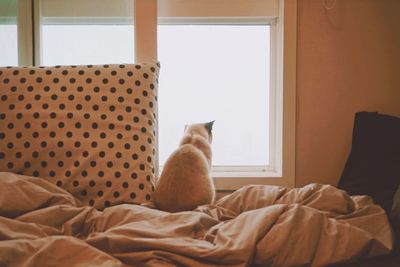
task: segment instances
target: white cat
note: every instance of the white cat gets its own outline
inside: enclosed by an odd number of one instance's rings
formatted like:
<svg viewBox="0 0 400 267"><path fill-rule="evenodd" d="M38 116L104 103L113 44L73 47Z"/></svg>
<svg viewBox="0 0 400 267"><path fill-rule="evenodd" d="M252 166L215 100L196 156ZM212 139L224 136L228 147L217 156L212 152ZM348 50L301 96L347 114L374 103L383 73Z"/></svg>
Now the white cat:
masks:
<svg viewBox="0 0 400 267"><path fill-rule="evenodd" d="M200 205L209 204L213 204L215 197L215 188L210 174L212 153L211 151L212 133L212 128L214 121L208 123L194 124L185 127L185 132L178 148L170 155L165 164L162 172L157 182L154 194L154 202L159 209L171 212L175 212L194 209Z"/></svg>

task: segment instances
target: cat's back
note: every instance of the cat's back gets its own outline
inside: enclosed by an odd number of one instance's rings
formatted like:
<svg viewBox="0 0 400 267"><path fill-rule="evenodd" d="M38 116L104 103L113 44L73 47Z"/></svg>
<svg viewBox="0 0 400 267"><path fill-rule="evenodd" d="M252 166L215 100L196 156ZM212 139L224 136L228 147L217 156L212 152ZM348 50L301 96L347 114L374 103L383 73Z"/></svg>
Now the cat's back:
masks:
<svg viewBox="0 0 400 267"><path fill-rule="evenodd" d="M163 169L156 186L156 190L154 194L154 200L157 207L165 211L174 212L186 210L191 210L202 204L210 204L214 199L215 195L214 190L214 186L210 178L209 166L205 157L201 150L190 144L186 144L181 146L172 153L166 162Z"/></svg>
<svg viewBox="0 0 400 267"><path fill-rule="evenodd" d="M170 156L167 160L164 166L162 173L160 177L159 183L164 182L161 180L171 179L170 183L176 183L178 184L186 181L187 180L192 180L197 179L199 175L209 175L209 168L206 157L203 152L192 144L184 144L176 149Z"/></svg>

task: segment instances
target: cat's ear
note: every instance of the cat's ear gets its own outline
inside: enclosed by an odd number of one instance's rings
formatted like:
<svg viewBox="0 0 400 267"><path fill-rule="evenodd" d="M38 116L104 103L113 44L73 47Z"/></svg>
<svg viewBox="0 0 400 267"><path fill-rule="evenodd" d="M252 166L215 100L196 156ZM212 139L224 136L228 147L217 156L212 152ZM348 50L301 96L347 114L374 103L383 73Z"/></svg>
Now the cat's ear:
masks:
<svg viewBox="0 0 400 267"><path fill-rule="evenodd" d="M185 133L188 127L188 125L185 125L184 130Z"/></svg>
<svg viewBox="0 0 400 267"><path fill-rule="evenodd" d="M209 133L213 132L212 131L213 125L215 121L216 120L212 121L207 123L205 123L205 126Z"/></svg>

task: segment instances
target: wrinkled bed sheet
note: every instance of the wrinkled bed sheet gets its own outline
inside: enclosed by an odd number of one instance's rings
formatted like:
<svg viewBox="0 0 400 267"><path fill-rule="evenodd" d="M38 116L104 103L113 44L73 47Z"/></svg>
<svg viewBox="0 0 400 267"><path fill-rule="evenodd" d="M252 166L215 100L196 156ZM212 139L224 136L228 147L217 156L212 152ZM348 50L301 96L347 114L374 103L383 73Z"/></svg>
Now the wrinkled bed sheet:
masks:
<svg viewBox="0 0 400 267"><path fill-rule="evenodd" d="M0 173L0 266L158 266L321 266L352 261L389 253L393 244L391 229L384 211L365 196L350 197L342 191L328 185L313 184L292 190L276 186L247 186L221 199L211 206L203 206L194 211L177 213L169 213L138 205L120 205L100 211L82 205L67 192L39 178L22 176L9 173Z"/></svg>

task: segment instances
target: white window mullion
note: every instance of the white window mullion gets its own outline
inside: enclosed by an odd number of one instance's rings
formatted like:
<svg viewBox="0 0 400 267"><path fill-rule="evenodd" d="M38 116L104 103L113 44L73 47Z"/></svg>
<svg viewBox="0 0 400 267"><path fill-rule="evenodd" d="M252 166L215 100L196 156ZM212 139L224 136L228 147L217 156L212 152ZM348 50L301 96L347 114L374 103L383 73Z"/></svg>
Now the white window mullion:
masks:
<svg viewBox="0 0 400 267"><path fill-rule="evenodd" d="M37 66L41 65L41 17L41 0L33 0L33 20L32 18L33 24L33 46L33 66Z"/></svg>
<svg viewBox="0 0 400 267"><path fill-rule="evenodd" d="M18 0L17 24L18 34L18 64L21 66L30 66L34 65L33 58L33 37L32 4L32 0Z"/></svg>
<svg viewBox="0 0 400 267"><path fill-rule="evenodd" d="M135 0L134 17L135 21L134 25L135 29L135 61L140 62L152 60L157 60L157 0Z"/></svg>

